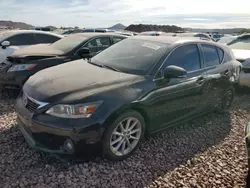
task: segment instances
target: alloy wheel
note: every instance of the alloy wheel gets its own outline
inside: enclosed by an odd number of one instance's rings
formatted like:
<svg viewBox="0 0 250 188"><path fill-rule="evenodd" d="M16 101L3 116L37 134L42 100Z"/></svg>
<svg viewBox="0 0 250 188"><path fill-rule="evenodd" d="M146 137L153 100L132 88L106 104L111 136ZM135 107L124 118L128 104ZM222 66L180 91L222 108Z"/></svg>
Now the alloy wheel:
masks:
<svg viewBox="0 0 250 188"><path fill-rule="evenodd" d="M127 117L129 118L124 119L116 126L111 135L110 142L110 148L113 154L117 156L122 156L126 155L132 151L137 145L139 142L142 132L142 126L140 122L137 118L131 117Z"/></svg>

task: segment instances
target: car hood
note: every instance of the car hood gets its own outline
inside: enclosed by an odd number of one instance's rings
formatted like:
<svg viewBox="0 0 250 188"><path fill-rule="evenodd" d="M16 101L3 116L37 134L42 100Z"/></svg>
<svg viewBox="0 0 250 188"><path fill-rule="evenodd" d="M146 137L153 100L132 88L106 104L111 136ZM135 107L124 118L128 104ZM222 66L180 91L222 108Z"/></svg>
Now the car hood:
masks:
<svg viewBox="0 0 250 188"><path fill-rule="evenodd" d="M233 51L234 55L235 56L237 60L241 61L241 62L248 58L250 58L250 50L246 50L236 49L231 50Z"/></svg>
<svg viewBox="0 0 250 188"><path fill-rule="evenodd" d="M75 61L53 67L40 71L34 75L30 77L28 81L24 84L23 90L27 95L39 101L53 103L57 103L57 101L61 103L65 103L73 101L81 100L89 96L112 89L115 89L130 84L138 76L129 74L118 72L104 68L99 67L91 64L83 60Z"/></svg>
<svg viewBox="0 0 250 188"><path fill-rule="evenodd" d="M63 53L63 52L57 49L51 47L50 44L36 44L38 45L33 45L19 49L14 51L11 55L12 58L17 58L31 56L53 56L62 55Z"/></svg>

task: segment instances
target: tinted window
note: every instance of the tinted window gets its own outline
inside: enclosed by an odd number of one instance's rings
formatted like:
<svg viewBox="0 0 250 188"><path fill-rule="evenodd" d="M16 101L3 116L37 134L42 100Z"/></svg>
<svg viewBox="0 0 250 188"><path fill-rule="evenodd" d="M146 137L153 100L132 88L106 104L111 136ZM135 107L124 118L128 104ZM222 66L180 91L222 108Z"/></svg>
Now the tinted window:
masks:
<svg viewBox="0 0 250 188"><path fill-rule="evenodd" d="M200 37L208 39L210 39L207 35L201 34L200 33Z"/></svg>
<svg viewBox="0 0 250 188"><path fill-rule="evenodd" d="M84 32L95 32L95 30L93 29L85 29Z"/></svg>
<svg viewBox="0 0 250 188"><path fill-rule="evenodd" d="M105 30L100 30L96 29L95 32L104 33L107 31Z"/></svg>
<svg viewBox="0 0 250 188"><path fill-rule="evenodd" d="M219 64L220 64L219 56L217 50L218 49L214 46L206 45L201 45L202 47L203 52L204 56L204 67L210 67L215 66Z"/></svg>
<svg viewBox="0 0 250 188"><path fill-rule="evenodd" d="M12 45L18 45L16 46L23 45L29 45L36 44L36 42L34 38L33 34L19 34L14 36L13 36L7 39L10 43Z"/></svg>
<svg viewBox="0 0 250 188"><path fill-rule="evenodd" d="M93 39L83 46L89 48L90 52L96 52L101 51L107 48L111 45L110 38L108 37L99 37L101 38L97 38Z"/></svg>
<svg viewBox="0 0 250 188"><path fill-rule="evenodd" d="M85 31L81 30L74 30L70 33L72 34L77 33L83 33Z"/></svg>
<svg viewBox="0 0 250 188"><path fill-rule="evenodd" d="M149 69L162 57L169 45L164 43L148 41L131 39L123 40L108 48L91 59L91 61L98 64L102 64L111 66L118 69L123 72L134 74L144 75L148 73Z"/></svg>
<svg viewBox="0 0 250 188"><path fill-rule="evenodd" d="M60 39L60 38L50 35L40 34L36 34L34 35L35 37L35 41L36 39L37 43L53 43Z"/></svg>
<svg viewBox="0 0 250 188"><path fill-rule="evenodd" d="M167 65L173 65L181 67L190 72L190 71L194 71L200 69L200 59L199 52L197 46L198 45L192 44L188 44L190 45L186 45L179 47L173 51L167 60Z"/></svg>
<svg viewBox="0 0 250 188"><path fill-rule="evenodd" d="M117 37L113 37L113 42L116 43L122 40L123 40L123 38Z"/></svg>
<svg viewBox="0 0 250 188"><path fill-rule="evenodd" d="M217 51L219 56L220 64L222 62L224 55L224 53L222 49L218 48L217 47Z"/></svg>

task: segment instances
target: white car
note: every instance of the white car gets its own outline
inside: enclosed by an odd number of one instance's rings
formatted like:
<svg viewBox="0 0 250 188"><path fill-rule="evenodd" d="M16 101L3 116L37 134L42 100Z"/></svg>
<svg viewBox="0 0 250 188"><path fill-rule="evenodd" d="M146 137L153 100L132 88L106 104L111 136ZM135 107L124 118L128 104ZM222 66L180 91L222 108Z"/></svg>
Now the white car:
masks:
<svg viewBox="0 0 250 188"><path fill-rule="evenodd" d="M242 63L242 71L240 72L239 79L239 85L241 86L245 86L250 87L250 34L246 35L243 35L234 40L227 45L232 49L232 50L236 59Z"/></svg>
<svg viewBox="0 0 250 188"><path fill-rule="evenodd" d="M60 39L64 37L64 36L53 33L40 31L30 30L7 30L9 31L4 31L0 32L0 64L10 55L17 49L25 47L25 46L38 44L45 43L53 43ZM0 68L1 70L1 65Z"/></svg>

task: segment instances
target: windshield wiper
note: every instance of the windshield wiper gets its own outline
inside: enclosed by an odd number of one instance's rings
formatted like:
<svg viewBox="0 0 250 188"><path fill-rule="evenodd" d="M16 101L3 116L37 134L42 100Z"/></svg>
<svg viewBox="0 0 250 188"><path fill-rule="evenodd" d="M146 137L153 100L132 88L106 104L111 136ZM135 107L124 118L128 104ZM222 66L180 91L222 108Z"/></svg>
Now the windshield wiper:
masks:
<svg viewBox="0 0 250 188"><path fill-rule="evenodd" d="M88 62L89 63L99 67L105 68L119 72L122 72L120 70L109 65L102 64L98 64L91 61L91 59L89 59Z"/></svg>
<svg viewBox="0 0 250 188"><path fill-rule="evenodd" d="M89 63L96 66L101 67L103 67L103 65L92 62L90 58L88 61L88 63Z"/></svg>
<svg viewBox="0 0 250 188"><path fill-rule="evenodd" d="M102 67L105 68L119 72L122 72L120 70L109 65L102 64Z"/></svg>

